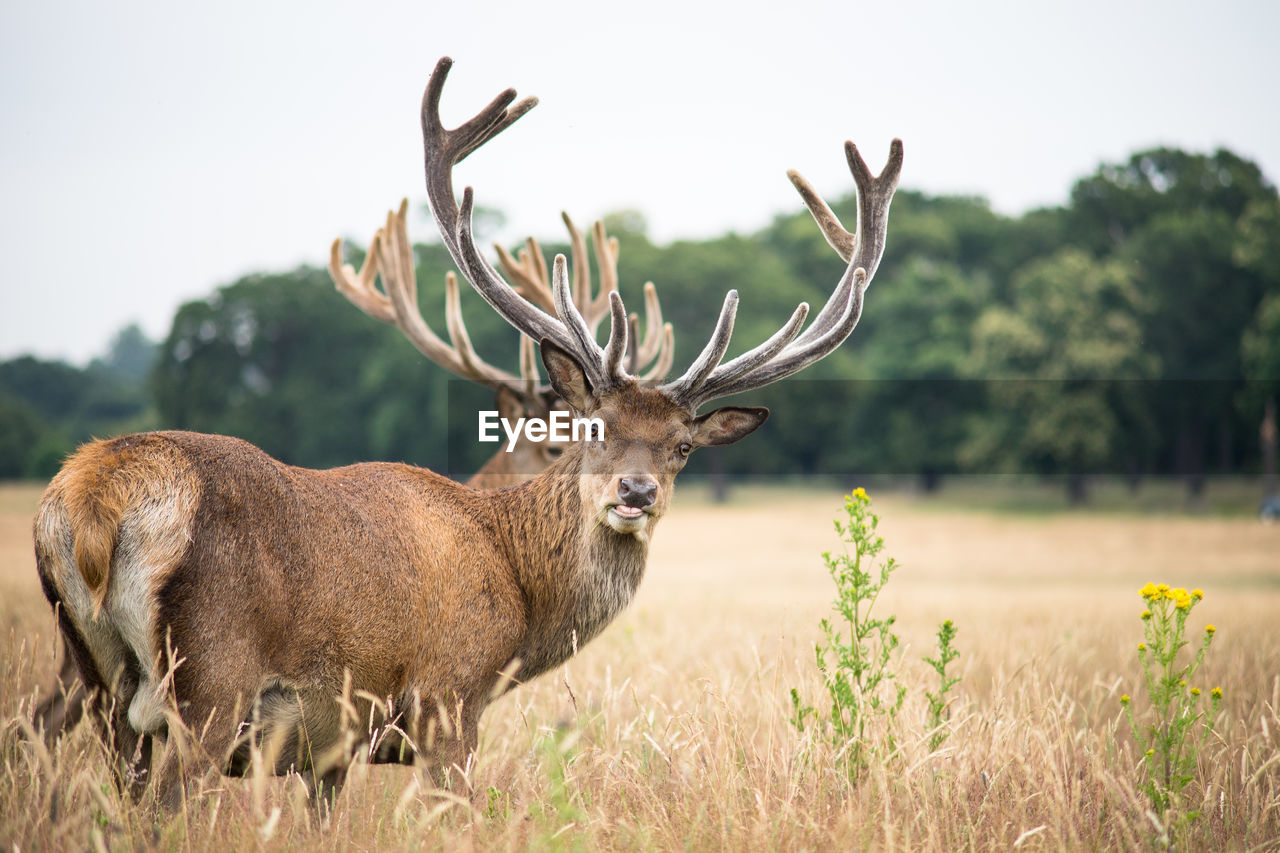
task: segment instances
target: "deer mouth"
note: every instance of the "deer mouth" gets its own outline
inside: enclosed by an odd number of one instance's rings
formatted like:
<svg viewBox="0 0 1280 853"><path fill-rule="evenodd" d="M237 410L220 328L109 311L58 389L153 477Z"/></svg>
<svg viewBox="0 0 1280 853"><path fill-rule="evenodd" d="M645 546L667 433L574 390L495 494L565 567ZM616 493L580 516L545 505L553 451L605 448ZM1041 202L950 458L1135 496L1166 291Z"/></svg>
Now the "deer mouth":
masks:
<svg viewBox="0 0 1280 853"><path fill-rule="evenodd" d="M642 508L619 504L609 507L606 516L606 524L617 532L627 534L639 532L647 526L648 513Z"/></svg>

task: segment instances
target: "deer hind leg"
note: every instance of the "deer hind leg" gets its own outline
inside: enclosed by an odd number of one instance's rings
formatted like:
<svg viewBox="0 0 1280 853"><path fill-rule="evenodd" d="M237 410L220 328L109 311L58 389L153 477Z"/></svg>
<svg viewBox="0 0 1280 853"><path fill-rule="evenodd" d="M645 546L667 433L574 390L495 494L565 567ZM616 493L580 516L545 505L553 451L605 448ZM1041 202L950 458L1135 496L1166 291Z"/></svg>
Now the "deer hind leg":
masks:
<svg viewBox="0 0 1280 853"><path fill-rule="evenodd" d="M469 784L470 770L478 744L478 712L473 712L470 707L458 701L450 711L443 703L437 704L435 711L424 715L419 742L422 746L420 757L433 784L440 788L454 790Z"/></svg>
<svg viewBox="0 0 1280 853"><path fill-rule="evenodd" d="M296 772L304 784L322 825L326 825L331 818L335 801L346 779L346 770L357 738L343 727L341 707L337 700L321 689L295 685L281 678L269 678L258 691L249 712L239 724L225 767L227 775L241 776L259 772L277 775Z"/></svg>
<svg viewBox="0 0 1280 853"><path fill-rule="evenodd" d="M90 700L86 686L79 673L70 645L64 638L64 653L59 672L53 685L39 703L34 714L35 728L43 733L46 744L51 748L61 735L74 727L83 717Z"/></svg>

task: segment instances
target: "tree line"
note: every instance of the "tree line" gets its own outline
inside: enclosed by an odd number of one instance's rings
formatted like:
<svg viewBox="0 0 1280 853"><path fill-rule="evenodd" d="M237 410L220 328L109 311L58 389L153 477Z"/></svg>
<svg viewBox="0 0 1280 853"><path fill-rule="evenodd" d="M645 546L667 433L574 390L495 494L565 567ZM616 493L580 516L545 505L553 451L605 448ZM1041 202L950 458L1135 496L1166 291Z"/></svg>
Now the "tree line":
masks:
<svg viewBox="0 0 1280 853"><path fill-rule="evenodd" d="M1010 217L993 212L983 199L900 190L893 203L887 248L857 331L838 351L797 379L750 395L774 410L764 441L695 458L695 470L762 475L890 474L917 477L929 489L949 475L971 472L1018 472L1064 476L1074 500L1083 500L1093 474L1181 475L1195 494L1208 474L1257 472L1266 466L1267 413L1273 443L1280 376L1280 198L1256 164L1226 150L1203 154L1161 148L1136 153L1077 181L1066 204ZM49 477L72 446L90 436L143 428L181 428L238 435L290 463L325 467L363 459L403 460L461 476L474 470L493 446L476 444L476 409L491 407L491 396L429 364L395 331L354 310L335 290L323 268L303 267L289 272L253 274L179 308L166 340L152 346L132 327L86 369L24 357L0 364L0 477ZM620 240L620 289L635 311L646 279L655 281L676 336L677 370L700 349L727 289L737 288L743 298L730 357L774 332L800 300L822 305L844 267L799 205L756 233L658 245L648 239L642 215L627 211L605 218L609 231ZM515 368L517 337L478 297L464 292L463 310L478 351L490 362ZM415 246L422 312L442 334L447 253L437 241ZM849 226L857 219L852 193L831 206Z"/></svg>

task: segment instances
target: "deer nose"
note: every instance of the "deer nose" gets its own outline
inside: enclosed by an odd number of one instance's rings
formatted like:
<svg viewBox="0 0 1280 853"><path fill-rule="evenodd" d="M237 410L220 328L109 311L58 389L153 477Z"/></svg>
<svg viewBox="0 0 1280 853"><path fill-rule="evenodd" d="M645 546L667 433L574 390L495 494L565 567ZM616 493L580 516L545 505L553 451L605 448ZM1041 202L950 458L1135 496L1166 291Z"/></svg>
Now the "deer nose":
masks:
<svg viewBox="0 0 1280 853"><path fill-rule="evenodd" d="M642 509L650 506L654 503L657 489L657 483L646 477L624 477L619 481L618 496L624 505Z"/></svg>

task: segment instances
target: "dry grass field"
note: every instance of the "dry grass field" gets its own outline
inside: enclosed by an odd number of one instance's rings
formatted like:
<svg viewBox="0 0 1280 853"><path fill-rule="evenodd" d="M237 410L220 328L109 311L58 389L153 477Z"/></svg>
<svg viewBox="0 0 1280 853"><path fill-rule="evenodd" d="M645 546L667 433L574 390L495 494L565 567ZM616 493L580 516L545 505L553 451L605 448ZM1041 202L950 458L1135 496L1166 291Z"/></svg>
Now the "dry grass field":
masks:
<svg viewBox="0 0 1280 853"><path fill-rule="evenodd" d="M852 788L836 768L831 745L788 724L792 686L815 705L823 694L812 651L834 592L819 553L839 546L831 524L842 503L838 492L744 490L728 505L713 507L686 489L657 533L647 576L631 609L568 665L512 693L489 709L482 723L480 751L464 782L448 792L432 790L412 768L356 767L327 830L320 832L295 780L205 778L180 814L162 815L118 795L91 728L81 725L48 753L22 734L34 697L55 671L53 622L34 575L29 525L39 488L0 487L0 613L8 630L0 676L3 765L0 770L0 842L6 850L123 849L535 849L824 850L828 849L1031 850L1146 849L1156 834L1136 784L1134 752L1118 697L1142 692L1135 648L1142 635L1140 586L1149 579L1206 591L1190 620L1193 637L1212 621L1218 633L1200 678L1225 690L1222 721L1203 751L1193 792L1202 812L1183 849L1280 850L1280 529L1246 518L1101 513L1015 514L946 508L912 497L873 494L888 552L903 564L877 607L897 614L904 655L896 667L909 691L899 723L900 754L878 762ZM931 651L937 624L948 617L958 625L959 673L950 737L938 752L929 752L923 693L935 677L919 660Z"/></svg>

